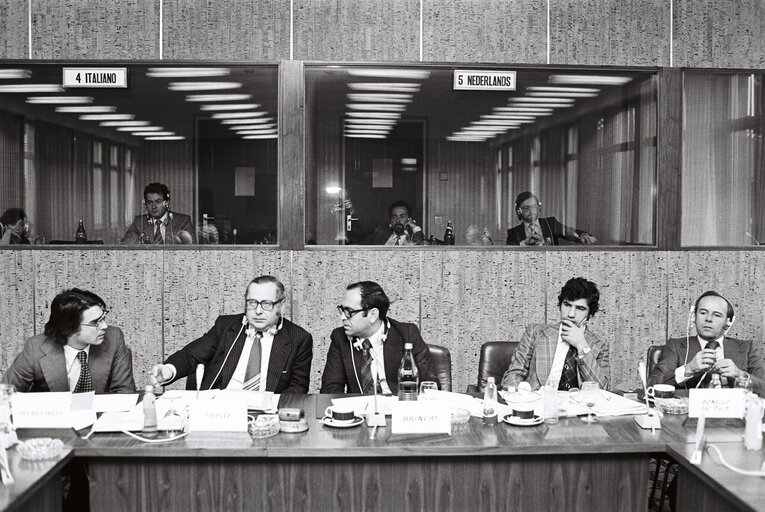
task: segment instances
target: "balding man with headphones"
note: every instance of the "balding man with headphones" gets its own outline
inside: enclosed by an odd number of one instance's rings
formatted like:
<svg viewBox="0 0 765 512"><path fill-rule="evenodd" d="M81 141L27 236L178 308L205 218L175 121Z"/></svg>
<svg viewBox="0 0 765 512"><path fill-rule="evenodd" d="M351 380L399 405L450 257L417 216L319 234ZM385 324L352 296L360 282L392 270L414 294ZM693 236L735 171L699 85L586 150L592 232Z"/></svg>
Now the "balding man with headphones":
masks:
<svg viewBox="0 0 765 512"><path fill-rule="evenodd" d="M541 245L559 245L559 239L563 238L572 242L588 245L597 243L597 239L585 231L572 228L564 225L554 217L540 218L542 204L533 193L526 191L519 194L515 201L515 208L518 219L524 221L515 227L508 230L506 245L532 246Z"/></svg>
<svg viewBox="0 0 765 512"><path fill-rule="evenodd" d="M167 186L161 183L150 183L144 190L144 195L146 214L137 216L123 237L124 244L157 244L161 245L180 244L196 244L196 234L190 217L184 214L173 212L169 209L170 192Z"/></svg>

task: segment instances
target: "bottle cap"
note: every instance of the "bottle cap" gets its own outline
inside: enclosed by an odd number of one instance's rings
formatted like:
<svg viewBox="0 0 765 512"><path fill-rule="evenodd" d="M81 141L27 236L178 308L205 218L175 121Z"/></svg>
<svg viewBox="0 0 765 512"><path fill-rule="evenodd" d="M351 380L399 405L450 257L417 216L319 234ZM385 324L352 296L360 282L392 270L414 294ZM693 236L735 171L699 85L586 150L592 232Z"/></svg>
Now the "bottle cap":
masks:
<svg viewBox="0 0 765 512"><path fill-rule="evenodd" d="M151 384L147 384L145 387L145 392L147 393L151 392L152 394L154 391L154 386Z"/></svg>
<svg viewBox="0 0 765 512"><path fill-rule="evenodd" d="M407 349L411 349L413 348L413 344L411 342L407 342L404 344L404 348Z"/></svg>
<svg viewBox="0 0 765 512"><path fill-rule="evenodd" d="M494 384L495 384L495 378L492 376L487 378L487 383Z"/></svg>

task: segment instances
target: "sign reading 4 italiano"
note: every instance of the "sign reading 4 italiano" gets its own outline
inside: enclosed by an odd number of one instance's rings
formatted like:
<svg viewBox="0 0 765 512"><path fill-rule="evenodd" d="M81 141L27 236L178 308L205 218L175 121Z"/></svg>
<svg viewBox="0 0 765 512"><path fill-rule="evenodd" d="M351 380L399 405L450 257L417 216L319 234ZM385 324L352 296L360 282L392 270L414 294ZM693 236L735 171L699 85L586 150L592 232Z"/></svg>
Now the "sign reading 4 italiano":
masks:
<svg viewBox="0 0 765 512"><path fill-rule="evenodd" d="M516 71L464 70L454 70L453 79L453 90L499 90L512 91L516 90Z"/></svg>
<svg viewBox="0 0 765 512"><path fill-rule="evenodd" d="M63 86L67 88L127 88L127 72L126 68L63 68Z"/></svg>

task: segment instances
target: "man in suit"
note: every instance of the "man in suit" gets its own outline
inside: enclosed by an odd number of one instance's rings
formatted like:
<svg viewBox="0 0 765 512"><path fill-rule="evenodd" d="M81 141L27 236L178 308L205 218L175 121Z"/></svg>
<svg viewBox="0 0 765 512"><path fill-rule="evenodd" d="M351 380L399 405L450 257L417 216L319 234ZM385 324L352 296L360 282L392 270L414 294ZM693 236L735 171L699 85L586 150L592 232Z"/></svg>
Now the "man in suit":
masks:
<svg viewBox="0 0 765 512"><path fill-rule="evenodd" d="M581 277L570 279L563 287L558 297L560 316L560 323L543 325L539 324L529 326L524 333L508 369L503 376L502 383L503 388L514 390L520 382L526 381L535 391L550 381L557 390L567 390L578 387L583 381L596 381L602 389L608 389L610 381L609 354L609 343L586 324L599 309L599 293L596 284Z"/></svg>
<svg viewBox="0 0 765 512"><path fill-rule="evenodd" d="M411 217L411 207L403 200L393 202L388 209L390 222L388 226L378 226L372 234L363 242L368 245L383 245L390 246L413 245L423 245L425 238L424 234L422 230Z"/></svg>
<svg viewBox="0 0 765 512"><path fill-rule="evenodd" d="M597 239L585 231L571 228L562 224L554 217L539 218L542 205L538 198L530 192L526 191L519 194L515 201L515 208L518 219L524 221L515 227L508 230L506 245L534 246L539 245L558 245L561 238L577 243L588 245L597 243Z"/></svg>
<svg viewBox="0 0 765 512"><path fill-rule="evenodd" d="M678 388L693 388L710 383L710 373L719 373L723 387L733 387L737 378L749 378L756 393L761 394L765 393L765 370L761 351L757 345L751 341L728 338L725 335L735 320L734 311L730 302L715 291L707 291L697 299L690 321L694 321L697 335L691 338L682 337L668 340L661 353L658 363L649 376L648 385L669 384Z"/></svg>
<svg viewBox="0 0 765 512"><path fill-rule="evenodd" d="M187 389L196 389L195 371L198 364L203 364L205 368L200 389L241 389L282 393L307 393L312 359L312 335L283 317L286 295L284 285L273 276L261 276L252 280L247 287L245 295L245 314L219 315L210 331L167 358L164 364L155 365L151 372L159 384L166 384L187 376Z"/></svg>
<svg viewBox="0 0 765 512"><path fill-rule="evenodd" d="M144 197L146 209L146 215L136 216L133 222L123 237L123 241L127 244L141 243L146 244L196 244L196 234L189 215L169 211L170 193L168 187L161 183L150 183L144 190Z"/></svg>
<svg viewBox="0 0 765 512"><path fill-rule="evenodd" d="M3 377L3 382L14 385L19 392L62 391L108 393L136 393L133 375L131 354L124 341L123 333L119 328L107 325L105 318L107 313L104 301L94 293L76 288L61 292L52 300L50 317L45 326L44 334L33 336L26 341L22 351L15 359Z"/></svg>
<svg viewBox="0 0 765 512"><path fill-rule="evenodd" d="M321 393L355 393L372 394L374 390L374 374L376 374L380 392L384 394L398 394L398 371L404 351L404 343L413 343L413 354L419 373L420 381L438 381L432 369L429 350L422 338L418 328L414 324L399 322L387 317L390 301L379 284L368 280L348 285L341 305L337 306L343 325L333 330L326 363L322 377Z"/></svg>

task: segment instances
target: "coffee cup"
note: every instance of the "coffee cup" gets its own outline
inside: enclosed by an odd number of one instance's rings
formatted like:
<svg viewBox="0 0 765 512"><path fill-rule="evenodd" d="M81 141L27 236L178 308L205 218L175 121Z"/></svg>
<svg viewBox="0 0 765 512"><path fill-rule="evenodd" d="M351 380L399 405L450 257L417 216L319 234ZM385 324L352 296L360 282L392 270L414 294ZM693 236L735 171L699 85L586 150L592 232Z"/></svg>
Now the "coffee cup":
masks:
<svg viewBox="0 0 765 512"><path fill-rule="evenodd" d="M524 420L528 420L533 418L534 414L534 405L529 403L520 403L516 404L513 404L513 415L518 418Z"/></svg>
<svg viewBox="0 0 765 512"><path fill-rule="evenodd" d="M329 418L336 423L350 423L354 421L355 417L355 412L353 407L348 404L334 404L334 405L327 407L324 414L325 418Z"/></svg>
<svg viewBox="0 0 765 512"><path fill-rule="evenodd" d="M673 398L675 391L675 387L671 385L665 384L656 384L647 388L646 393L648 397L652 399L657 398L664 399L669 398Z"/></svg>

